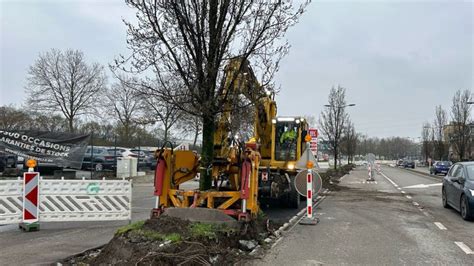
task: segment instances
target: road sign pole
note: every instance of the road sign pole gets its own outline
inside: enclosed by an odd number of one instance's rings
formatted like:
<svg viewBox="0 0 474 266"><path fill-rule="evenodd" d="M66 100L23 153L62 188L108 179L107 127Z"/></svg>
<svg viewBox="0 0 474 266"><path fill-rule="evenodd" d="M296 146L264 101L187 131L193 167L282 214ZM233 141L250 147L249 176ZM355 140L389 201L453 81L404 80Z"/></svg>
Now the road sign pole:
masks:
<svg viewBox="0 0 474 266"><path fill-rule="evenodd" d="M299 222L301 223L299 224L308 225L315 225L317 224L319 220L314 218L313 215L313 199L314 193L313 188L313 176L312 169L314 165L313 160L315 160L311 158L312 153L310 153L310 143L308 142L306 143L307 155L307 159L306 157L307 162L306 164L307 170L306 179L307 183L306 188L306 195L307 201L306 212L307 216Z"/></svg>
<svg viewBox="0 0 474 266"><path fill-rule="evenodd" d="M23 222L19 224L20 229L28 232L31 231L37 231L40 229L39 220L39 182L40 176L39 172L33 172L33 168L30 167L28 172L24 173L23 180Z"/></svg>
<svg viewBox="0 0 474 266"><path fill-rule="evenodd" d="M308 219L312 219L313 218L312 201L313 192L312 191L313 186L312 181L313 179L312 174L312 170L310 169L308 169L307 180L307 217Z"/></svg>

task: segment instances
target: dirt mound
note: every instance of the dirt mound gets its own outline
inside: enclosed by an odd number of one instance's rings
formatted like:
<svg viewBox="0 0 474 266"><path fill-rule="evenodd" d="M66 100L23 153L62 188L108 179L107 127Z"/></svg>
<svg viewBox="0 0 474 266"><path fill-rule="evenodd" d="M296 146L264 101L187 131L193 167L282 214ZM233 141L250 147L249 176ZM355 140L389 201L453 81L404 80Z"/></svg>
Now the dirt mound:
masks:
<svg viewBox="0 0 474 266"><path fill-rule="evenodd" d="M143 226L144 229L152 230L161 233L165 234L169 234L176 233L182 231L183 228L187 228L190 224L190 222L186 220L183 220L178 218L166 216L162 216L161 219L152 219L146 220Z"/></svg>
<svg viewBox="0 0 474 266"><path fill-rule="evenodd" d="M84 263L94 265L203 265L223 265L234 264L250 258L248 245L264 244L264 239L272 235L277 225L273 224L263 217L249 223L242 223L240 230L221 225L193 222L163 215L159 218L136 223L120 228L115 235L113 239L100 250L92 250L87 254L83 254L67 259L62 263L69 264L79 264Z"/></svg>

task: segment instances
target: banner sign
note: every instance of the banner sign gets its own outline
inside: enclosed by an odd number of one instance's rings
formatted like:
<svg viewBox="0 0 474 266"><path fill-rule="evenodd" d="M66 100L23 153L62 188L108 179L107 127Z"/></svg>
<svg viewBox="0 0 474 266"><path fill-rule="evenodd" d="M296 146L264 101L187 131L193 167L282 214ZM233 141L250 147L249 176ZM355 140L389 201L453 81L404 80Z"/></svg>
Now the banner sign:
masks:
<svg viewBox="0 0 474 266"><path fill-rule="evenodd" d="M90 135L82 135L60 132L51 132L28 130L0 130L0 151L4 151L8 153L14 154L25 158L25 162L28 159L35 159L39 166L46 165L52 165L61 167L80 168L89 140Z"/></svg>

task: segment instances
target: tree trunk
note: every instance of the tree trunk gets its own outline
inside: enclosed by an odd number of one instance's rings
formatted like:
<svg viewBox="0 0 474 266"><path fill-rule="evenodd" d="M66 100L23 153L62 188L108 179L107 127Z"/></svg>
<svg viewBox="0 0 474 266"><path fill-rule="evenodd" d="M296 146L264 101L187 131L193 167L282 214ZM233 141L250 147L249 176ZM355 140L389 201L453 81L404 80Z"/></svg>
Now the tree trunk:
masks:
<svg viewBox="0 0 474 266"><path fill-rule="evenodd" d="M168 141L168 133L169 129L166 125L164 131L164 142Z"/></svg>
<svg viewBox="0 0 474 266"><path fill-rule="evenodd" d="M74 132L73 117L69 117L68 120L69 132L72 133Z"/></svg>
<svg viewBox="0 0 474 266"><path fill-rule="evenodd" d="M124 125L124 129L125 141L126 145L129 145L130 141L130 137L129 126L127 123Z"/></svg>
<svg viewBox="0 0 474 266"><path fill-rule="evenodd" d="M334 168L336 171L337 167L337 159L338 155L337 148L335 148L334 155Z"/></svg>
<svg viewBox="0 0 474 266"><path fill-rule="evenodd" d="M197 140L199 133L199 127L196 127L194 138L193 147L196 147Z"/></svg>
<svg viewBox="0 0 474 266"><path fill-rule="evenodd" d="M203 119L203 137L202 146L201 161L201 165L203 169L201 172L200 181L200 190L207 190L211 188L212 182L212 172L207 170L211 164L214 156L214 142L215 124L214 117L204 116Z"/></svg>

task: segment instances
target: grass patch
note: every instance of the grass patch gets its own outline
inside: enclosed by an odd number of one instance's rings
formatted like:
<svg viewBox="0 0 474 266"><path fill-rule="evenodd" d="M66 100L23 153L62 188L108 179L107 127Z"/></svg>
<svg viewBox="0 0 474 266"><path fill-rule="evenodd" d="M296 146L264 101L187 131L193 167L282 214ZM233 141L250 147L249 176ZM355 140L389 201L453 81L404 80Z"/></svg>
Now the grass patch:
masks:
<svg viewBox="0 0 474 266"><path fill-rule="evenodd" d="M172 242L177 242L181 241L181 235L180 235L177 233L174 233L164 236L164 240L168 240Z"/></svg>
<svg viewBox="0 0 474 266"><path fill-rule="evenodd" d="M190 233L191 233L193 237L203 237L211 239L213 239L217 238L217 233L216 235L217 228L213 224L203 223L192 223L190 227Z"/></svg>
<svg viewBox="0 0 474 266"><path fill-rule="evenodd" d="M146 238L151 240L155 240L159 241L164 240L164 235L159 233L155 231L149 230L138 230L136 233Z"/></svg>
<svg viewBox="0 0 474 266"><path fill-rule="evenodd" d="M137 221L137 222L121 227L117 230L116 234L119 235L123 234L130 231L134 231L142 229L145 222L146 221Z"/></svg>

